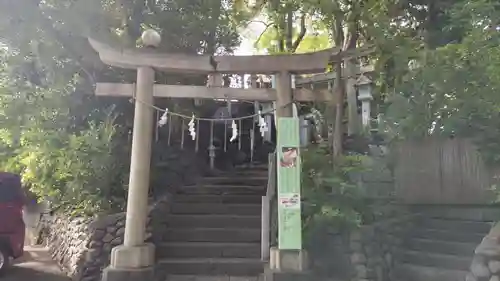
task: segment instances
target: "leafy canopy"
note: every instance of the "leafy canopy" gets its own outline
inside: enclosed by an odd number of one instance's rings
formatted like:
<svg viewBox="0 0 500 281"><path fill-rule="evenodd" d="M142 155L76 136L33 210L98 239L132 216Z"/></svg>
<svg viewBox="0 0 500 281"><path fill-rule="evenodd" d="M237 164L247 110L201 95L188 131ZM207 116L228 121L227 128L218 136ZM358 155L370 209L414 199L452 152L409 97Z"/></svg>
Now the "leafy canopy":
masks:
<svg viewBox="0 0 500 281"><path fill-rule="evenodd" d="M27 186L38 196L49 199L57 207L64 211L89 215L122 209L125 198L129 164L130 132L132 124L133 106L125 99L115 99L107 97L95 98L93 84L98 81L117 82L134 82L135 72L109 68L101 62L87 41L89 36L116 46L135 46L139 44L138 39L145 28L155 28L163 35L160 50L195 54L200 53L230 53L239 43L239 36L236 30L237 24L233 15L233 4L228 1L75 0L0 0L0 115L0 169L20 173ZM158 79L164 82L198 84L204 83L205 77L167 75L158 73ZM174 101L169 107L186 107L190 104L185 101Z"/></svg>
<svg viewBox="0 0 500 281"><path fill-rule="evenodd" d="M500 147L497 142L499 135L500 97L498 93L500 89L500 34L498 30L498 20L500 13L500 8L496 2L487 0L479 1L462 1L452 6L447 12L450 22L445 30L459 30L464 31L460 39L432 49L428 48L423 49L414 56L409 68L398 76L399 81L393 88L392 93L388 94L388 104L385 116L386 130L390 136L398 138L414 138L436 135L474 138L487 161L499 163L500 159Z"/></svg>

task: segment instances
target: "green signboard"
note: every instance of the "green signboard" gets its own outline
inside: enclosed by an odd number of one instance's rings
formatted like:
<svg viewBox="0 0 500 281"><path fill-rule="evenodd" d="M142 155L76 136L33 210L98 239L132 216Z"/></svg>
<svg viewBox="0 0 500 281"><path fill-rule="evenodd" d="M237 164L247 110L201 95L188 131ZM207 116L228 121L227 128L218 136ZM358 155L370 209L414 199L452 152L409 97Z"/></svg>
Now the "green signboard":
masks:
<svg viewBox="0 0 500 281"><path fill-rule="evenodd" d="M299 118L278 117L277 136L277 155L278 205L278 248L286 250L298 250L302 249L302 235L300 182L301 180L301 165L299 144L300 146L299 122Z"/></svg>

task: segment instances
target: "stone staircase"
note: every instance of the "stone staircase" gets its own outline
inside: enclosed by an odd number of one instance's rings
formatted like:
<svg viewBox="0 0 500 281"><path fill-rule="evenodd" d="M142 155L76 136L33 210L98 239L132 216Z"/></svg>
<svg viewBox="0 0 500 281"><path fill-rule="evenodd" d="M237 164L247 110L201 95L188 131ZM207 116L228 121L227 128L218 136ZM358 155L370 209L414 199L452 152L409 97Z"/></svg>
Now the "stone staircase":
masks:
<svg viewBox="0 0 500 281"><path fill-rule="evenodd" d="M444 217L438 214L427 214L421 216L417 221L413 229L409 231L403 248L398 252L393 276L392 280L403 281L465 281L471 264L475 249L491 228L491 224L483 220L465 220L456 218Z"/></svg>
<svg viewBox="0 0 500 281"><path fill-rule="evenodd" d="M267 179L267 165L262 165L251 167L240 167L230 172L220 172L217 176L203 177L199 184L184 187L173 196L168 230L163 239L165 242L157 250L158 270L164 273L162 279L168 281L202 281L206 280L229 281L258 281L263 270L263 264L261 260L261 198L266 193Z"/></svg>

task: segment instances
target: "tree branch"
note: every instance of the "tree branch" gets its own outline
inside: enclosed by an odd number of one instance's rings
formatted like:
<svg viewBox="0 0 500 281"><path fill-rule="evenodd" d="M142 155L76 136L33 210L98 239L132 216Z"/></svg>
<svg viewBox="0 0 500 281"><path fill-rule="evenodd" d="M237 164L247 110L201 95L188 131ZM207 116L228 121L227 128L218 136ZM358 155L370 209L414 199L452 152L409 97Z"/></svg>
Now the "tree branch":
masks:
<svg viewBox="0 0 500 281"><path fill-rule="evenodd" d="M273 22L266 24L266 26L262 33L261 33L257 39L254 44L255 47L259 42L268 29L270 27L275 23Z"/></svg>
<svg viewBox="0 0 500 281"><path fill-rule="evenodd" d="M349 28L349 34L347 35L347 39L345 40L343 50L347 50L356 48L357 43L359 36L359 26L357 22L357 21L350 25Z"/></svg>
<svg viewBox="0 0 500 281"><path fill-rule="evenodd" d="M77 51L75 51L73 47L65 42L72 40L65 40L65 35L61 34L59 30L55 29L53 24L51 20L45 16L38 6L40 1L36 0L30 0L29 2L37 8L34 7L34 11L35 11L41 27L45 30L52 36L54 40L58 42L63 49L71 56L74 61L81 69L89 79L91 83L95 83L95 78L91 71L88 70L85 66L84 61L79 55ZM70 34L69 37L73 37ZM85 59L88 60L88 58Z"/></svg>
<svg viewBox="0 0 500 281"><path fill-rule="evenodd" d="M360 35L359 28L360 30L359 21L359 15L355 9L355 7L352 7L351 10L350 15L347 19L347 38L345 38L344 47L343 45L343 50L355 49Z"/></svg>
<svg viewBox="0 0 500 281"><path fill-rule="evenodd" d="M298 36L292 46L292 52L295 52L304 38L306 34L307 29L306 26L306 16L304 13L301 17L300 27L300 31Z"/></svg>
<svg viewBox="0 0 500 281"><path fill-rule="evenodd" d="M263 22L265 21L257 20L251 20L250 23L260 23L266 26L267 28L269 24L270 23Z"/></svg>

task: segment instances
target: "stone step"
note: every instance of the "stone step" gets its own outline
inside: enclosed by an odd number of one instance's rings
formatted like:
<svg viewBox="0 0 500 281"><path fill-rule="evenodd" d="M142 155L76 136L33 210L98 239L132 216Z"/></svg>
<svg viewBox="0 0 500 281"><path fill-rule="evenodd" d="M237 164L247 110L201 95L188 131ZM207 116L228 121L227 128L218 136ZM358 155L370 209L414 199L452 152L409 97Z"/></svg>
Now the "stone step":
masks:
<svg viewBox="0 0 500 281"><path fill-rule="evenodd" d="M244 243L206 242L171 242L167 243L164 243L159 246L157 250L160 257L165 258L253 258L258 259L261 255L260 243Z"/></svg>
<svg viewBox="0 0 500 281"><path fill-rule="evenodd" d="M500 207L472 207L468 206L464 207L456 206L431 206L427 205L425 206L416 206L412 207L414 213L419 213L426 217L432 218L449 219L465 220L476 221L484 221L486 222L497 221L500 216Z"/></svg>
<svg viewBox="0 0 500 281"><path fill-rule="evenodd" d="M239 177L243 178L260 177L266 177L267 179L269 172L267 168L265 169L260 169L256 170L250 169L236 169L231 171L227 171L219 172L215 175L213 176L222 177L233 177L231 178Z"/></svg>
<svg viewBox="0 0 500 281"><path fill-rule="evenodd" d="M451 255L432 253L415 251L407 250L402 250L397 253L397 260L402 263L406 263L415 265L428 266L446 269L459 270L468 270L471 264L472 256L466 257Z"/></svg>
<svg viewBox="0 0 500 281"><path fill-rule="evenodd" d="M215 276L219 275L238 276L257 276L263 273L264 266L260 259L232 258L193 258L191 259L162 259L158 261L158 268L170 274L181 275L185 274L192 275L210 275Z"/></svg>
<svg viewBox="0 0 500 281"><path fill-rule="evenodd" d="M241 204L261 204L262 200L262 196L256 195L202 195L188 194L190 195L184 194L175 194L172 202L181 203L218 203Z"/></svg>
<svg viewBox="0 0 500 281"><path fill-rule="evenodd" d="M443 230L431 229L419 229L412 231L412 238L418 238L434 240L443 241L462 242L479 244L482 240L484 236L483 234L475 233L468 233L464 232Z"/></svg>
<svg viewBox="0 0 500 281"><path fill-rule="evenodd" d="M193 214L197 215L206 214L229 214L247 216L261 216L261 204L228 204L206 203L173 203L171 207L171 214Z"/></svg>
<svg viewBox="0 0 500 281"><path fill-rule="evenodd" d="M396 264L393 272L393 276L392 280L405 281L465 281L465 278L468 272L461 270L453 270L433 267L416 265L412 264Z"/></svg>
<svg viewBox="0 0 500 281"><path fill-rule="evenodd" d="M254 195L261 196L265 195L266 186L262 185L258 186L242 186L220 185L209 185L206 184L202 185L184 186L177 191L177 194L193 194L206 195L204 194L211 195Z"/></svg>
<svg viewBox="0 0 500 281"><path fill-rule="evenodd" d="M164 281L264 281L263 275L259 276L216 276L194 275L167 275L166 280Z"/></svg>
<svg viewBox="0 0 500 281"><path fill-rule="evenodd" d="M163 234L164 241L195 242L253 242L260 243L261 239L261 233L260 229L225 228L189 228L187 229L169 229Z"/></svg>
<svg viewBox="0 0 500 281"><path fill-rule="evenodd" d="M168 219L169 226L173 228L206 228L210 227L215 228L240 228L247 229L249 228L260 229L261 225L261 216L250 216L224 215L182 215L176 214L174 215L170 215Z"/></svg>
<svg viewBox="0 0 500 281"><path fill-rule="evenodd" d="M419 223L420 227L431 229L441 229L445 230L472 233L478 233L485 234L489 232L492 226L489 222L484 222L461 220L434 219L421 219Z"/></svg>
<svg viewBox="0 0 500 281"><path fill-rule="evenodd" d="M255 170L259 170L266 169L266 171L268 167L268 163L250 163L248 164L244 164L235 166L235 169L250 170L248 169Z"/></svg>
<svg viewBox="0 0 500 281"><path fill-rule="evenodd" d="M258 176L260 175L255 176L249 175L251 176L243 176L239 177L229 176L221 176L205 177L200 180L200 183L210 184L233 185L267 185L268 178L266 174L266 176Z"/></svg>
<svg viewBox="0 0 500 281"><path fill-rule="evenodd" d="M415 238L409 240L406 245L410 250L434 253L439 253L459 256L470 257L474 254L474 251L478 244L474 243L457 242L445 241L438 241L426 239L421 239Z"/></svg>

